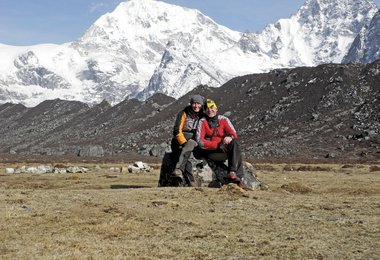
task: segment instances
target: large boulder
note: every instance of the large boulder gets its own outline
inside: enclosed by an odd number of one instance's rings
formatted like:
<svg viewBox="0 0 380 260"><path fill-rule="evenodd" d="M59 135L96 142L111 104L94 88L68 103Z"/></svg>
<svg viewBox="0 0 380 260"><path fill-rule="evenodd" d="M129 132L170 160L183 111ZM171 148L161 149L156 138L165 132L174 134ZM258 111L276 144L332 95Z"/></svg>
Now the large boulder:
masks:
<svg viewBox="0 0 380 260"><path fill-rule="evenodd" d="M197 186L202 187L213 187L218 188L229 183L227 177L228 171L226 162L217 162L210 160L200 160L193 158L190 159L188 163L191 164L193 177L185 176L190 173L185 174L183 180L177 177L173 177L172 173L175 167L175 162L171 153L165 153L162 162L160 174L160 178L158 184L159 187L172 186L185 186L189 183L188 179L193 178ZM257 178L256 171L252 164L245 162L243 164L244 168L244 172L240 180L251 190L264 190L268 189L268 186Z"/></svg>
<svg viewBox="0 0 380 260"><path fill-rule="evenodd" d="M100 157L104 156L104 150L102 146L98 145L91 145L83 147L78 150L78 156L83 157Z"/></svg>

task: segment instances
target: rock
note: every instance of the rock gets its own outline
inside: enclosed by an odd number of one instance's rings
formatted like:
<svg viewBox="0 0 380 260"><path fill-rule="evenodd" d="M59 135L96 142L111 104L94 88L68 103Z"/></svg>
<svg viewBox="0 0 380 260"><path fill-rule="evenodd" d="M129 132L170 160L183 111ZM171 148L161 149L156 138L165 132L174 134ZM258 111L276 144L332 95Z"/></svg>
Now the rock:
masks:
<svg viewBox="0 0 380 260"><path fill-rule="evenodd" d="M89 146L83 147L79 149L78 154L78 156L83 157L100 157L104 156L104 150L102 146L96 145L91 145Z"/></svg>
<svg viewBox="0 0 380 260"><path fill-rule="evenodd" d="M325 158L335 158L336 157L335 153L329 153L325 155Z"/></svg>
<svg viewBox="0 0 380 260"><path fill-rule="evenodd" d="M149 151L149 155L154 157L158 157L160 153L159 150L160 149L156 146L153 146Z"/></svg>
<svg viewBox="0 0 380 260"><path fill-rule="evenodd" d="M146 165L141 161L138 161L134 163L133 166L138 167L140 169L144 169Z"/></svg>
<svg viewBox="0 0 380 260"><path fill-rule="evenodd" d="M129 172L128 167L121 167L120 169L120 173L128 173Z"/></svg>
<svg viewBox="0 0 380 260"><path fill-rule="evenodd" d="M69 166L67 167L63 165L57 165L53 167L49 165L41 165L37 166L33 166L29 167L23 166L15 169L13 168L6 168L6 172L9 173L13 173L17 174L22 173L39 174L52 173L62 174L65 173L84 173L88 172L88 168L75 166Z"/></svg>
<svg viewBox="0 0 380 260"><path fill-rule="evenodd" d="M224 116L229 117L231 117L232 113L231 111L226 111L224 114Z"/></svg>
<svg viewBox="0 0 380 260"><path fill-rule="evenodd" d="M19 174L20 173L27 173L27 171L26 166L23 166L19 168L16 168L15 173Z"/></svg>
<svg viewBox="0 0 380 260"><path fill-rule="evenodd" d="M192 166L192 171L194 179L198 186L203 187L211 187L218 188L224 185L228 184L227 176L228 172L227 167L224 162L215 162L211 160L199 160L194 158L190 158L189 162ZM175 165L171 157L171 153L166 153L163 159L161 168L159 184L158 185L159 187L172 186L182 186L186 184L183 182L179 182L177 177L173 177L172 175ZM244 168L244 172L241 180L249 189L254 190L264 190L269 189L267 185L259 180L255 175L256 171L252 165L248 162L244 162L243 166Z"/></svg>
<svg viewBox="0 0 380 260"><path fill-rule="evenodd" d="M150 148L149 149L149 154L150 156L159 157L163 156L167 149L167 145L166 143L162 143L159 145L155 145Z"/></svg>
<svg viewBox="0 0 380 260"><path fill-rule="evenodd" d="M144 163L141 161L136 161L138 162L134 162L134 164L129 166L128 168L128 172L130 173L147 172L151 172L152 170L152 169L148 164Z"/></svg>
<svg viewBox="0 0 380 260"><path fill-rule="evenodd" d="M26 169L26 173L38 174L51 173L53 172L53 168L50 166L40 165L36 167L29 167Z"/></svg>
<svg viewBox="0 0 380 260"><path fill-rule="evenodd" d="M209 165L203 165L203 163L202 162L198 162L193 170L194 176L196 179L199 186L202 186L207 187L212 182L214 178L214 174L212 170Z"/></svg>
<svg viewBox="0 0 380 260"><path fill-rule="evenodd" d="M86 172L85 169L85 168L75 166L71 166L67 168L66 171L68 173L82 173Z"/></svg>
<svg viewBox="0 0 380 260"><path fill-rule="evenodd" d="M131 173L138 173L142 170L140 168L132 165L131 164L128 168L128 172Z"/></svg>
<svg viewBox="0 0 380 260"><path fill-rule="evenodd" d="M14 174L15 173L15 169L13 168L5 168L5 173L8 174Z"/></svg>
<svg viewBox="0 0 380 260"><path fill-rule="evenodd" d="M197 165L196 169L193 169L194 176L197 180L198 178L202 181L200 185L201 186L216 187L220 187L224 185L228 184L227 177L228 172L227 167L224 162L216 162L209 160L205 161L207 162L202 162L203 164L207 163L208 167L204 166L203 168ZM256 171L253 166L253 165L247 162L243 162L244 172L240 180L250 189L255 190L267 190L268 186L264 183L259 180L255 175ZM210 182L210 174L213 177ZM210 173L210 169L212 173ZM206 176L206 178L203 177Z"/></svg>
<svg viewBox="0 0 380 260"><path fill-rule="evenodd" d="M60 174L66 174L67 173L67 169L66 168L62 168L54 167L53 172L53 173Z"/></svg>

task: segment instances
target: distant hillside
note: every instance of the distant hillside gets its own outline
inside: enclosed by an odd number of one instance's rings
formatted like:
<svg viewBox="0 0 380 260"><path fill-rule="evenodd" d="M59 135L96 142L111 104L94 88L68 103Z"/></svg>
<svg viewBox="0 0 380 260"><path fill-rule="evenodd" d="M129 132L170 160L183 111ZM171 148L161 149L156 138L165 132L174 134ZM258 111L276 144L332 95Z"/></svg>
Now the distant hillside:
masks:
<svg viewBox="0 0 380 260"><path fill-rule="evenodd" d="M211 88L200 86L178 100L161 94L156 94L143 102L136 99L126 100L114 106L105 101L95 107L76 101L51 100L43 102L36 107L28 108L18 104L4 104L0 106L0 152L20 154L72 155L77 153L80 148L89 145L100 145L107 156L133 151L160 157L170 142L174 117L187 104L191 95L197 93L213 98L217 102L220 112L228 116L236 127L246 157L263 160L318 160L323 159L353 161L365 160L370 161L380 160L380 60L367 65L353 64L343 65L331 64L314 67L306 67L274 70L268 73L248 75L232 79L219 88Z"/></svg>

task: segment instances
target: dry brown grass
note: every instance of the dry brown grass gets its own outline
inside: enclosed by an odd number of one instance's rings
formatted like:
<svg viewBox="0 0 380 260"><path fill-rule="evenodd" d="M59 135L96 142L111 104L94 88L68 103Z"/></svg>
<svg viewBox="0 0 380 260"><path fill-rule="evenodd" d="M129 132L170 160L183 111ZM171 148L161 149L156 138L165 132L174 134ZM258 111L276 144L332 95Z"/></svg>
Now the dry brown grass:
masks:
<svg viewBox="0 0 380 260"><path fill-rule="evenodd" d="M286 164L258 166L258 178L270 185L270 191L245 191L233 186L218 189L202 188L157 188L158 170L151 174L130 174L110 172L109 168L116 165L101 165L101 169L95 170L94 165L85 165L93 170L85 174L6 175L0 174L0 259L7 259L380 259L380 189L378 172L370 172L370 165L354 165L345 169L340 165L296 165L296 167L305 166L307 171L289 171ZM4 172L5 165L0 165L0 173ZM311 171L320 167L322 171Z"/></svg>

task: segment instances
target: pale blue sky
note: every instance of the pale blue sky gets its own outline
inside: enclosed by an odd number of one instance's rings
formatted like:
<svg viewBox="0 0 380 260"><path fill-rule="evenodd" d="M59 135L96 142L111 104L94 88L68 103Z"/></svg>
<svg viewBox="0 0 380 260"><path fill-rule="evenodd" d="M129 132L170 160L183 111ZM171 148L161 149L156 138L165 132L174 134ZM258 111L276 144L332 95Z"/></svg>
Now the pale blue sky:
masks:
<svg viewBox="0 0 380 260"><path fill-rule="evenodd" d="M72 41L80 37L101 15L112 11L123 0L0 0L0 43L12 45L30 45L44 43L55 43L59 44ZM243 32L247 30L254 32L262 30L267 23L272 23L281 18L287 18L298 10L305 0L163 0L164 2L197 9L214 20L218 23L231 29ZM380 5L380 0L375 0L376 4Z"/></svg>

